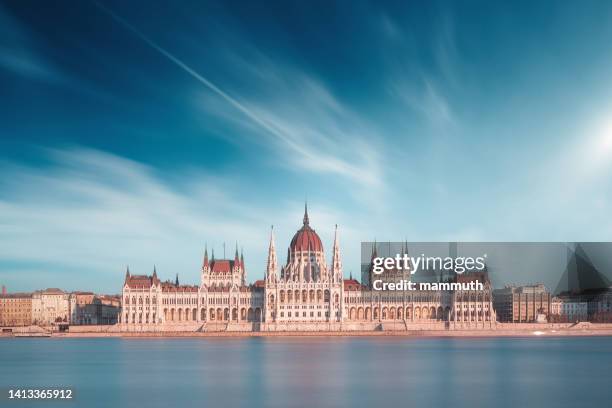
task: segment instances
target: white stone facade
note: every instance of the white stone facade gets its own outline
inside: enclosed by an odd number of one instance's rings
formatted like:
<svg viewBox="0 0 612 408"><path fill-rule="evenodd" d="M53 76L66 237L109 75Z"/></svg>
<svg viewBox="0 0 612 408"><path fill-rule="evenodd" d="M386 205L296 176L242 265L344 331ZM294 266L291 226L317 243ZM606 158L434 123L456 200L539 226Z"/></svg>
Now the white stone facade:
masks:
<svg viewBox="0 0 612 408"><path fill-rule="evenodd" d="M244 258L236 252L234 259L209 259L205 249L200 285L181 285L177 282L160 282L155 269L152 276L131 274L127 271L123 289L120 322L126 330L265 330L272 331L295 330L340 330L346 327L372 329L385 324L400 328L413 324L437 324L449 322L463 326L486 326L495 323L490 284L485 275L475 277L485 284L483 291L460 292L406 291L393 293L372 290L353 279L343 279L342 266L337 226L333 243L331 264L327 265L321 240L310 224L306 209L302 227L296 232L288 248L286 264L279 269L273 231L270 236L267 265L264 279L247 286Z"/></svg>
<svg viewBox="0 0 612 408"><path fill-rule="evenodd" d="M69 323L70 319L70 305L69 294L59 289L53 288L35 292L32 294L32 320L34 324L43 325Z"/></svg>

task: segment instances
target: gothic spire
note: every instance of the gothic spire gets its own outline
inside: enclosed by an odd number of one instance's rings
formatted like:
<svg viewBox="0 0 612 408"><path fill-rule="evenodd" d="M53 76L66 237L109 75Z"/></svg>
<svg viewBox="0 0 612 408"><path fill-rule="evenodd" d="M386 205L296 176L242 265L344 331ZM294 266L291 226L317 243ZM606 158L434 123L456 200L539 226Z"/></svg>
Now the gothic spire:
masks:
<svg viewBox="0 0 612 408"><path fill-rule="evenodd" d="M154 264L153 278L154 280L157 279L156 267Z"/></svg>
<svg viewBox="0 0 612 408"><path fill-rule="evenodd" d="M274 236L273 226L271 226L270 239L268 255L268 260L267 264L266 277L269 280L276 280L277 262L277 258L275 249Z"/></svg>
<svg viewBox="0 0 612 408"><path fill-rule="evenodd" d="M304 226L308 226L309 224L309 218L307 210L307 203L305 200L305 208L303 220L303 224Z"/></svg>
<svg viewBox="0 0 612 408"><path fill-rule="evenodd" d="M125 282L127 282L130 277L129 264L126 268Z"/></svg>
<svg viewBox="0 0 612 408"><path fill-rule="evenodd" d="M179 280L178 273L176 274L175 285L178 286L179 286Z"/></svg>
<svg viewBox="0 0 612 408"><path fill-rule="evenodd" d="M203 269L208 267L209 266L209 262L207 248L207 244L205 244L205 250L203 263L202 267Z"/></svg>
<svg viewBox="0 0 612 408"><path fill-rule="evenodd" d="M335 232L333 248L332 252L332 275L335 279L342 280L342 265L341 261L339 244L338 227L336 223L335 228Z"/></svg>

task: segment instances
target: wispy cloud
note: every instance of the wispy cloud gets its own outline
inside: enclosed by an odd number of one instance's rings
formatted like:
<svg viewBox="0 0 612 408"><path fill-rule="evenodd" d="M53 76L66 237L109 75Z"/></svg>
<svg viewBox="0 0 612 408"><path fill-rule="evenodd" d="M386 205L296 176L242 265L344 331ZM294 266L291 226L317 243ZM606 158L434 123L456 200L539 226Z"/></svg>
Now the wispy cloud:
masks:
<svg viewBox="0 0 612 408"><path fill-rule="evenodd" d="M63 82L65 78L53 64L41 56L37 51L31 36L25 28L0 5L0 69L4 69L25 78L40 81L56 83Z"/></svg>
<svg viewBox="0 0 612 408"><path fill-rule="evenodd" d="M184 61L151 39L129 22L101 4L95 3L99 8L110 15L115 21L132 32L147 44L218 96L228 107L240 114L267 136L273 138L282 151L281 155L293 166L298 165L302 168L318 172L330 173L346 177L360 184L371 185L380 185L382 181L374 147L361 133L363 128L343 129L347 123L354 123L358 121L357 116L349 113L323 85L305 75L299 74L289 80L296 86L283 92L277 87L287 84L271 83L265 84L274 90L275 100L266 102L251 100L246 97L236 97L198 72ZM253 62L249 62L249 69L252 73ZM279 77L266 77L273 82ZM214 112L225 112L217 107ZM231 114L223 114L225 118L230 118ZM300 105L295 109L289 108Z"/></svg>
<svg viewBox="0 0 612 408"><path fill-rule="evenodd" d="M442 134L457 130L460 121L451 101L451 96L461 88L460 56L455 43L454 21L449 11L440 12L429 28L432 32L425 40L427 46L423 48L409 27L401 27L390 16L385 15L380 20L381 30L395 46L386 50L388 57L386 87L390 95L402 105L421 117L427 126ZM424 60L418 57L423 53L430 54L430 58Z"/></svg>
<svg viewBox="0 0 612 408"><path fill-rule="evenodd" d="M457 125L457 121L448 100L442 93L441 88L433 78L425 77L420 83L416 84L400 79L393 80L390 86L391 93L398 98L410 109L423 117L428 125L438 130L448 130L453 128Z"/></svg>
<svg viewBox="0 0 612 408"><path fill-rule="evenodd" d="M69 289L89 289L118 292L125 264L130 264L135 273L149 273L155 263L162 277L169 278L178 272L186 282L198 283L202 251L206 242L220 256L225 241L228 256L232 256L236 240L244 248L250 280L261 278L265 264L267 235L270 224L277 225L278 248L283 248L299 225L303 203L298 200L285 199L275 205L258 206L243 199L243 194L250 194L247 187L235 188L234 181L213 179L205 174L192 175L184 185L172 187L160 179L152 168L134 161L93 149L48 150L49 168L26 167L7 162L2 163L0 206L0 280L24 283L23 289L33 289L43 286L63 286ZM326 244L331 245L332 224L349 219L336 208L318 204L312 208L312 218ZM355 229L343 228L343 236L347 239L357 240ZM23 278L27 272L28 276L37 276L36 280Z"/></svg>
<svg viewBox="0 0 612 408"><path fill-rule="evenodd" d="M276 66L273 71L276 75L268 74L266 79L260 81L251 95L243 97L245 105L260 118L281 134L283 138L272 138L260 129L253 128L239 118L229 115L208 98L202 100L202 106L207 112L219 114L260 139L262 144L274 147L278 158L278 163L288 168L301 171L303 169L316 173L326 173L343 177L357 187L378 188L384 184L381 164L380 147L376 144L379 138L375 131L367 125L365 121L343 104L319 81L301 72Z"/></svg>

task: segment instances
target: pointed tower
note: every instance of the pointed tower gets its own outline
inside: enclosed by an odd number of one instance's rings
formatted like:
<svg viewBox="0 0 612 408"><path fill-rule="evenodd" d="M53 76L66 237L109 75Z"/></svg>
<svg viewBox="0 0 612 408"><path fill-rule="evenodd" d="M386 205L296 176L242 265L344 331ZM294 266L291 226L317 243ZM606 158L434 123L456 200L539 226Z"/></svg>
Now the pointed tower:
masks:
<svg viewBox="0 0 612 408"><path fill-rule="evenodd" d="M275 247L274 238L273 225L271 228L269 248L268 255L267 267L266 272L266 281L271 282L276 282L277 278L277 259Z"/></svg>
<svg viewBox="0 0 612 408"><path fill-rule="evenodd" d="M335 230L335 234L333 247L332 254L332 280L336 282L342 282L342 266L340 252L339 244L338 227L336 223Z"/></svg>
<svg viewBox="0 0 612 408"><path fill-rule="evenodd" d="M241 248L240 257L240 262L242 274L242 286L246 286L246 269L244 261L243 250L242 246Z"/></svg>
<svg viewBox="0 0 612 408"><path fill-rule="evenodd" d="M372 246L370 262L368 266L362 269L362 284L368 286L371 290L372 286L372 283L374 279L373 267L374 259L378 257L377 248L377 242L375 238Z"/></svg>
<svg viewBox="0 0 612 408"><path fill-rule="evenodd" d="M210 264L208 256L207 244L205 244L205 248L202 266L201 269L201 279L200 284L203 286L208 284L208 280L210 272Z"/></svg>
<svg viewBox="0 0 612 408"><path fill-rule="evenodd" d="M154 269L152 277L153 284L155 284L158 279L156 271L156 267L154 264Z"/></svg>
<svg viewBox="0 0 612 408"><path fill-rule="evenodd" d="M235 247L235 253L233 262L232 275L232 284L235 284L239 286L242 285L243 280L242 267L240 263L240 259L238 249L238 244L236 240Z"/></svg>
<svg viewBox="0 0 612 408"><path fill-rule="evenodd" d="M126 267L126 272L125 279L124 283L127 284L128 280L130 279L130 275L129 266Z"/></svg>
<svg viewBox="0 0 612 408"><path fill-rule="evenodd" d="M176 275L175 281L175 285L178 286L179 286L179 282L178 273Z"/></svg>
<svg viewBox="0 0 612 408"><path fill-rule="evenodd" d="M305 202L305 208L303 220L303 224L304 226L308 226L309 224L309 218L307 210L307 202Z"/></svg>
<svg viewBox="0 0 612 408"><path fill-rule="evenodd" d="M202 267L203 272L204 270L209 268L209 262L207 249L207 245L206 243L205 248L204 257Z"/></svg>

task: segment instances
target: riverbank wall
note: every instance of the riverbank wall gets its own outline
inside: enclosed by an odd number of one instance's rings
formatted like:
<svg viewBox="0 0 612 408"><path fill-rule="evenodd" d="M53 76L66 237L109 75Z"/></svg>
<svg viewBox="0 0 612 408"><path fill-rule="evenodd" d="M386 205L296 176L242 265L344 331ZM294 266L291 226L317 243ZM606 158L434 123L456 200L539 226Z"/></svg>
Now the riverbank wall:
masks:
<svg viewBox="0 0 612 408"><path fill-rule="evenodd" d="M310 327L286 325L278 326L264 326L260 324L188 324L167 326L145 325L137 327L117 325L95 326L70 326L67 331L58 331L53 328L43 328L35 326L12 328L11 332L3 329L2 337L43 337L66 338L91 337L220 337L325 336L331 337L346 336L403 336L426 337L450 337L557 336L612 336L612 324L600 324L585 322L573 323L498 323L487 326L455 326L444 322L415 324L406 323L343 324L321 324Z"/></svg>

